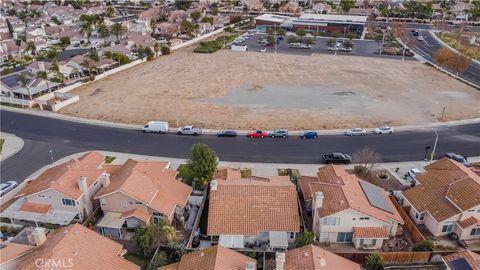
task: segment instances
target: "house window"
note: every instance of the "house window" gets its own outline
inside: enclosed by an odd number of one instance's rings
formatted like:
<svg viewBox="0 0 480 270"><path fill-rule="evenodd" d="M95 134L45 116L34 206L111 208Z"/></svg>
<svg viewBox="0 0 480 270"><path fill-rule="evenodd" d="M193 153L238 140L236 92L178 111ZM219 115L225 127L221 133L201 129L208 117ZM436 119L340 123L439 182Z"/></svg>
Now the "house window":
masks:
<svg viewBox="0 0 480 270"><path fill-rule="evenodd" d="M425 214L425 212L419 213L418 212L415 214L415 218L418 220L424 220Z"/></svg>
<svg viewBox="0 0 480 270"><path fill-rule="evenodd" d="M334 226L339 225L340 221L340 218L336 217L327 217L323 219L323 223L321 224L328 226Z"/></svg>
<svg viewBox="0 0 480 270"><path fill-rule="evenodd" d="M371 218L367 217L361 217L358 219L363 220L368 220Z"/></svg>
<svg viewBox="0 0 480 270"><path fill-rule="evenodd" d="M329 232L320 232L320 239L329 239Z"/></svg>
<svg viewBox="0 0 480 270"><path fill-rule="evenodd" d="M153 213L153 223L158 224L163 220L164 220L164 215L162 213L154 212Z"/></svg>
<svg viewBox="0 0 480 270"><path fill-rule="evenodd" d="M337 242L341 243L345 242L352 242L353 240L353 232L338 232L337 235Z"/></svg>
<svg viewBox="0 0 480 270"><path fill-rule="evenodd" d="M453 231L453 227L454 223L452 222L447 222L449 223L445 223L442 228L442 232L449 232Z"/></svg>
<svg viewBox="0 0 480 270"><path fill-rule="evenodd" d="M289 235L290 240L296 239L295 238L295 233L294 232L290 232Z"/></svg>
<svg viewBox="0 0 480 270"><path fill-rule="evenodd" d="M376 239L361 239L360 241L360 245L373 246L376 244Z"/></svg>
<svg viewBox="0 0 480 270"><path fill-rule="evenodd" d="M68 206L75 206L75 201L71 199L62 198L62 204Z"/></svg>
<svg viewBox="0 0 480 270"><path fill-rule="evenodd" d="M47 196L43 195L40 195L40 194L36 196L39 198L45 198Z"/></svg>
<svg viewBox="0 0 480 270"><path fill-rule="evenodd" d="M476 210L474 209L470 209L466 212L474 212Z"/></svg>
<svg viewBox="0 0 480 270"><path fill-rule="evenodd" d="M142 204L142 202L136 201L135 204L140 205Z"/></svg>
<svg viewBox="0 0 480 270"><path fill-rule="evenodd" d="M470 235L473 235L471 236L476 235L480 235L480 228L473 228L471 231Z"/></svg>

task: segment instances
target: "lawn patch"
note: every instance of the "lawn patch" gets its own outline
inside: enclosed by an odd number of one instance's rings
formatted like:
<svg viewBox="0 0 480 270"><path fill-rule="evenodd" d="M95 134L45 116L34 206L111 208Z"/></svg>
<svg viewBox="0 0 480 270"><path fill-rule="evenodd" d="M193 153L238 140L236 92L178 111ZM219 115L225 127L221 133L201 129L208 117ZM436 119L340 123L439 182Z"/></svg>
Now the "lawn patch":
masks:
<svg viewBox="0 0 480 270"><path fill-rule="evenodd" d="M0 154L1 154L3 150L3 146L5 139L1 138L3 139L0 139Z"/></svg>
<svg viewBox="0 0 480 270"><path fill-rule="evenodd" d="M112 162L116 159L116 157L112 156L106 156L104 160L106 161L104 162L108 164Z"/></svg>
<svg viewBox="0 0 480 270"><path fill-rule="evenodd" d="M125 259L139 266L140 266L141 269L145 269L147 265L149 262L139 254L127 252L124 256Z"/></svg>

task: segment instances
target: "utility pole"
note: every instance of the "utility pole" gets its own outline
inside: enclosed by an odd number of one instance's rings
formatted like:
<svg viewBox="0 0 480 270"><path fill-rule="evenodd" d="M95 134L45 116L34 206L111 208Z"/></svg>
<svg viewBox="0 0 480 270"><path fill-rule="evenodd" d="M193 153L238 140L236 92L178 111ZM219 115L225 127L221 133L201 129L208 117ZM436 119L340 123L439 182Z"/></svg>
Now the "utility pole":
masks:
<svg viewBox="0 0 480 270"><path fill-rule="evenodd" d="M442 122L444 118L444 115L446 107L444 106L442 111L441 120Z"/></svg>
<svg viewBox="0 0 480 270"><path fill-rule="evenodd" d="M431 153L430 161L433 161L435 154L436 149L439 137L438 132L433 128L431 129L435 132L436 136L432 152Z"/></svg>
<svg viewBox="0 0 480 270"><path fill-rule="evenodd" d="M382 33L383 33L382 37L382 41L379 54L382 54L383 53L383 49L385 40L385 30L383 30Z"/></svg>
<svg viewBox="0 0 480 270"><path fill-rule="evenodd" d="M179 118L177 104L177 98L175 95L174 100L175 107L176 121L176 126L178 129L179 125Z"/></svg>

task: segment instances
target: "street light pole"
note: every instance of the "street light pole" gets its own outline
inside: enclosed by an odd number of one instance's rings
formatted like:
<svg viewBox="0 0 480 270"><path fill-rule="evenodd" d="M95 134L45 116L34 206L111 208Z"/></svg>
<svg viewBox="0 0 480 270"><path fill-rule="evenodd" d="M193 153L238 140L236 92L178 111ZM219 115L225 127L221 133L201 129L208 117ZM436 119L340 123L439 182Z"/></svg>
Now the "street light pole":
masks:
<svg viewBox="0 0 480 270"><path fill-rule="evenodd" d="M380 53L378 54L382 54L383 53L383 49L385 38L385 30L383 30L382 33L383 33L382 37L382 41L380 49Z"/></svg>
<svg viewBox="0 0 480 270"><path fill-rule="evenodd" d="M431 153L430 161L433 161L437 145L439 137L438 132L433 128L431 129L435 132L436 136L432 152Z"/></svg>
<svg viewBox="0 0 480 270"><path fill-rule="evenodd" d="M177 98L175 95L174 100L175 105L176 121L176 126L178 129L179 125L179 118L177 104Z"/></svg>

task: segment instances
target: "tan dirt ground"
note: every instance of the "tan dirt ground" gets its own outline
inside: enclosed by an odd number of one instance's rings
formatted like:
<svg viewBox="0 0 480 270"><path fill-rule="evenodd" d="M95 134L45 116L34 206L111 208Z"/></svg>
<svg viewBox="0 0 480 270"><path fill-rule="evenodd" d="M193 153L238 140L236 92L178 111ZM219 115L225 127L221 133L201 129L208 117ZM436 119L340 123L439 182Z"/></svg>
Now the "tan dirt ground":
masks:
<svg viewBox="0 0 480 270"><path fill-rule="evenodd" d="M268 129L280 127L292 129L310 129L358 127L372 127L384 124L395 125L407 125L422 124L439 121L444 105L446 109L443 121L480 117L480 92L427 66L415 61L405 61L376 58L326 55L302 56L280 54L276 55L251 52L244 53L223 50L212 54L197 54L184 50L134 67L93 83L75 89L71 93L80 95L80 101L62 109L61 113L80 117L126 123L142 124L151 120L168 121L174 127L176 118L175 107L176 102L181 125L192 124L205 128ZM262 91L265 86L275 90L275 86L286 87L291 90L308 88L316 91L314 97L305 96L305 91L293 93L282 99L285 89L279 91L274 106L265 100L252 100L255 106L234 105L214 100L230 95L235 91ZM363 97L363 101L345 98L344 91ZM246 84L250 89L237 90ZM305 106L289 106L291 102ZM321 100L324 93L328 100ZM286 105L278 104L279 100Z"/></svg>

